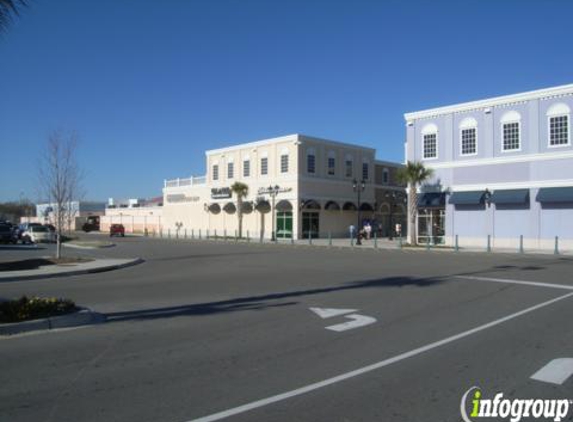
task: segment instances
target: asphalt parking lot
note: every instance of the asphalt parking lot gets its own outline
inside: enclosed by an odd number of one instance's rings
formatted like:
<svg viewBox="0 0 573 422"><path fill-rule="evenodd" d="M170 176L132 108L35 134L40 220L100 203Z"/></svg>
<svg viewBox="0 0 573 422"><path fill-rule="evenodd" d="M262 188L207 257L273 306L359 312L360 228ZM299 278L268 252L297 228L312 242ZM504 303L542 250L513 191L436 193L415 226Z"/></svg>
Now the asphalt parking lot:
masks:
<svg viewBox="0 0 573 422"><path fill-rule="evenodd" d="M568 378L560 384L530 378L555 359L573 357L573 261L571 257L402 250L361 250L166 240L130 237L117 240L117 247L93 251L70 250L69 254L108 257L143 257L146 263L112 272L51 279L0 283L0 297L16 297L23 294L64 296L107 315L108 323L78 329L21 335L0 340L2 379L0 386L0 421L218 421L460 421L460 402L465 392L477 385L489 399L498 391L510 398L572 398L573 382ZM47 249L0 251L3 257L38 256L51 252ZM572 409L564 420L573 420Z"/></svg>

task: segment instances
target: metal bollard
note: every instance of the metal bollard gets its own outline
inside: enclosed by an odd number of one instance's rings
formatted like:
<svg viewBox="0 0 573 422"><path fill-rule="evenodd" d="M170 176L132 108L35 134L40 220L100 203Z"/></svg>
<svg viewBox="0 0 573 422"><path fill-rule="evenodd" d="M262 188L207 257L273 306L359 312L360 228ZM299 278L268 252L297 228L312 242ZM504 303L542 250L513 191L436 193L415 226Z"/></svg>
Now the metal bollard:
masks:
<svg viewBox="0 0 573 422"><path fill-rule="evenodd" d="M559 240L558 236L555 236L555 240L554 253L555 255L559 255Z"/></svg>
<svg viewBox="0 0 573 422"><path fill-rule="evenodd" d="M374 248L377 249L378 249L377 233L375 231L374 233Z"/></svg>
<svg viewBox="0 0 573 422"><path fill-rule="evenodd" d="M309 245L312 245L312 241L311 230L309 230L309 234L308 238L309 242Z"/></svg>
<svg viewBox="0 0 573 422"><path fill-rule="evenodd" d="M249 242L250 244L250 234L248 229L247 231L247 235L246 233L247 239L246 238L248 244Z"/></svg>
<svg viewBox="0 0 573 422"><path fill-rule="evenodd" d="M235 230L235 242L238 242L239 238L238 236L238 232L239 231Z"/></svg>
<svg viewBox="0 0 573 422"><path fill-rule="evenodd" d="M203 239L202 238L201 229L199 229L198 236L199 240Z"/></svg>
<svg viewBox="0 0 573 422"><path fill-rule="evenodd" d="M491 235L488 235L487 238L487 252L491 252Z"/></svg>
<svg viewBox="0 0 573 422"><path fill-rule="evenodd" d="M332 247L332 239L331 232L329 232L328 235L328 243L329 247Z"/></svg>
<svg viewBox="0 0 573 422"><path fill-rule="evenodd" d="M192 229L191 232L191 239L194 240L194 229Z"/></svg>
<svg viewBox="0 0 573 422"><path fill-rule="evenodd" d="M294 245L294 237L292 233L291 234L290 241L291 245Z"/></svg>
<svg viewBox="0 0 573 422"><path fill-rule="evenodd" d="M523 235L520 235L519 248L519 253L522 254L524 253L523 240Z"/></svg>
<svg viewBox="0 0 573 422"><path fill-rule="evenodd" d="M214 240L217 240L217 231L218 230L214 229Z"/></svg>
<svg viewBox="0 0 573 422"><path fill-rule="evenodd" d="M459 242L458 235L455 235L455 252L458 252L459 250Z"/></svg>

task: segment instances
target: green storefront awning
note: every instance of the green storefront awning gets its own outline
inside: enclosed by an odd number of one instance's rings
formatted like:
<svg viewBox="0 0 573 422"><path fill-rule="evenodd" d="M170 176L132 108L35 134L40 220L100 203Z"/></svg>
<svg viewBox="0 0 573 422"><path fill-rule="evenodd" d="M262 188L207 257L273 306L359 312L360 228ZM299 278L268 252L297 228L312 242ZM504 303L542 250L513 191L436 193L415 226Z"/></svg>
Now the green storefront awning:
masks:
<svg viewBox="0 0 573 422"><path fill-rule="evenodd" d="M545 203L568 203L573 202L573 187L553 187L551 188L541 188L538 193L536 199L538 202Z"/></svg>
<svg viewBox="0 0 573 422"><path fill-rule="evenodd" d="M453 192L449 199L449 204L460 205L479 205L483 203L485 191L467 191L463 192Z"/></svg>
<svg viewBox="0 0 573 422"><path fill-rule="evenodd" d="M515 189L511 190L495 190L491 198L491 202L497 204L524 204L529 202L529 189Z"/></svg>
<svg viewBox="0 0 573 422"><path fill-rule="evenodd" d="M445 192L429 192L418 195L418 208L445 208Z"/></svg>

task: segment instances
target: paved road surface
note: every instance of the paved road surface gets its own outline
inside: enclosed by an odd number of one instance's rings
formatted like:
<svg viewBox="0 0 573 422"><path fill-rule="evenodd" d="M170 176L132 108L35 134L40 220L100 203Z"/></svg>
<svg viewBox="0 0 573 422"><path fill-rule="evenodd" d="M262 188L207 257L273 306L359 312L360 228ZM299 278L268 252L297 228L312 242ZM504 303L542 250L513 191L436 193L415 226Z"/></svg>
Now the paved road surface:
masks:
<svg viewBox="0 0 573 422"><path fill-rule="evenodd" d="M46 280L0 283L0 298L31 294L66 296L108 315L109 322L100 326L22 336L0 340L2 379L0 386L0 421L163 421L184 422L230 410L229 418L214 417L209 420L250 421L459 421L461 396L472 386L480 386L485 397L493 398L495 391L516 398L573 398L573 380L558 385L532 380L530 376L557 357L573 357L573 304L572 259L564 257L471 253L462 254L392 250L361 251L266 245L246 245L137 238L124 238L115 248L72 253L112 257L144 257L144 264L114 272ZM355 314L376 319L374 323L339 332L324 328L352 321ZM323 319L309 308L354 310L350 312ZM566 286L545 286L520 282L541 282ZM245 404L254 408L239 412Z"/></svg>

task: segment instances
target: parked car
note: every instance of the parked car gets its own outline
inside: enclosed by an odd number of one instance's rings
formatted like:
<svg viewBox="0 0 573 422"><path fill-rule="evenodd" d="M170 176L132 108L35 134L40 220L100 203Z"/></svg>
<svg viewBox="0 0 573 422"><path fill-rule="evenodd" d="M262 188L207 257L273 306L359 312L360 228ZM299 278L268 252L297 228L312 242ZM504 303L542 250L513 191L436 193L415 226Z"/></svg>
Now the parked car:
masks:
<svg viewBox="0 0 573 422"><path fill-rule="evenodd" d="M14 234L13 226L10 224L4 223L0 223L0 243L14 243L17 239Z"/></svg>
<svg viewBox="0 0 573 422"><path fill-rule="evenodd" d="M94 231L98 231L100 230L100 226L94 222L89 222L84 223L82 227L82 230L87 233L87 232Z"/></svg>
<svg viewBox="0 0 573 422"><path fill-rule="evenodd" d="M125 235L125 229L123 225L121 224L112 224L110 227L110 237L113 236L119 236L124 237Z"/></svg>
<svg viewBox="0 0 573 422"><path fill-rule="evenodd" d="M23 243L30 243L51 242L55 242L55 234L49 228L42 226L34 226L29 226L28 230L24 231L21 235L21 239Z"/></svg>

